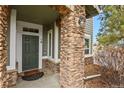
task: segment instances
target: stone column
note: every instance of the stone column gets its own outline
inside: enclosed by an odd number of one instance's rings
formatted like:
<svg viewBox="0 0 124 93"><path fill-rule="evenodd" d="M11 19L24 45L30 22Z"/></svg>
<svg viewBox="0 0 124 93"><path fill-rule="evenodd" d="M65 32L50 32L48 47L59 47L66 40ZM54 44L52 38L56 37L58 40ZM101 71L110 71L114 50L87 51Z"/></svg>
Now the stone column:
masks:
<svg viewBox="0 0 124 93"><path fill-rule="evenodd" d="M6 67L7 61L7 24L8 22L7 21L9 13L9 9L8 6L0 6L0 87L7 87L8 86L6 81L7 77Z"/></svg>
<svg viewBox="0 0 124 93"><path fill-rule="evenodd" d="M83 87L83 83L84 83L83 79L84 73L84 43L84 37L85 21L85 7L83 6L74 6L74 10L61 19L61 51L60 56L61 60L60 65L60 85L63 87L71 87L69 88L76 87ZM80 15L83 18L84 22L82 26L81 28L78 23Z"/></svg>

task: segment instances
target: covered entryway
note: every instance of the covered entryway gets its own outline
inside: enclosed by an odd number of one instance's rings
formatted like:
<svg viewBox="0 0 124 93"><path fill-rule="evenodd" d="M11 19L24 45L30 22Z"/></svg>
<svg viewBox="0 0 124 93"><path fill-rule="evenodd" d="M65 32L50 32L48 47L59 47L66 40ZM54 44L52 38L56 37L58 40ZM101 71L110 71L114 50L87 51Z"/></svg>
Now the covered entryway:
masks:
<svg viewBox="0 0 124 93"><path fill-rule="evenodd" d="M18 64L18 72L20 73L28 70L38 69L42 69L42 61L43 57L49 55L47 56L54 60L54 46L53 48L54 42L53 42L54 37L53 36L55 31L52 30L54 29L49 26L53 25L56 20L58 16L58 13L54 10L53 10L48 6L32 6L34 5L27 6L23 5L19 6L14 5L16 6L11 6L12 10L15 10L16 12L16 21L17 25L16 26L17 30L16 33L17 34L16 39L17 37L16 44L16 61ZM51 35L46 36L49 30L51 31ZM44 55L44 52L46 52L48 53ZM47 30L43 28L45 28L46 26ZM49 47L46 46L50 45L49 46ZM24 10L26 11L23 11Z"/></svg>

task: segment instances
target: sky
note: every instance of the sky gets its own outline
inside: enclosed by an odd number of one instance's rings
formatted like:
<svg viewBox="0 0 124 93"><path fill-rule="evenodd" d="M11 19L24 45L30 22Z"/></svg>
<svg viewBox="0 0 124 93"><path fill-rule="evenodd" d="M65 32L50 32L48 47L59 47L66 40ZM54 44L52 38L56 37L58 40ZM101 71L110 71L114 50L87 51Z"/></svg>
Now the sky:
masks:
<svg viewBox="0 0 124 93"><path fill-rule="evenodd" d="M98 19L99 17L99 15L98 15L94 17L93 20L93 43L96 43L96 36L99 30L100 26L100 20Z"/></svg>

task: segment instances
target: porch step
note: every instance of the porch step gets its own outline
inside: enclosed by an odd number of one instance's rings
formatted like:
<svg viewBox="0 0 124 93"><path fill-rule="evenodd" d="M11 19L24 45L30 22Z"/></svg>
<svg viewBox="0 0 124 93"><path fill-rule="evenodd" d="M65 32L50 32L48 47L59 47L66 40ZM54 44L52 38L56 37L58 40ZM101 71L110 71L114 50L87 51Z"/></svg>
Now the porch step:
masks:
<svg viewBox="0 0 124 93"><path fill-rule="evenodd" d="M32 70L24 72L24 76L30 76L35 75L41 72L37 69L33 70Z"/></svg>

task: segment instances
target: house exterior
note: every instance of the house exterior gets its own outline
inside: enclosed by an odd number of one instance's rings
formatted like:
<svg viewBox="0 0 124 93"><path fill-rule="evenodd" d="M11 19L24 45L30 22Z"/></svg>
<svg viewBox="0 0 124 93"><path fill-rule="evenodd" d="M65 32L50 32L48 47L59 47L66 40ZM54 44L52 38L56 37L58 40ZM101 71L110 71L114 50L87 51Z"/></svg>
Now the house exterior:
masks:
<svg viewBox="0 0 124 93"><path fill-rule="evenodd" d="M60 83L61 87L83 87L83 76L84 70L83 70L85 54L92 54L92 23L93 25L92 17L98 14L98 7L96 6L80 6L82 5L72 6L61 5L55 6L33 6L14 5L10 6L0 6L0 87L8 87L15 84L18 77L18 73L20 73L20 75L25 75L22 73L30 70L37 69L41 70L43 69L43 65L46 64L46 60L50 60L49 64L53 63L54 64L60 63Z"/></svg>

